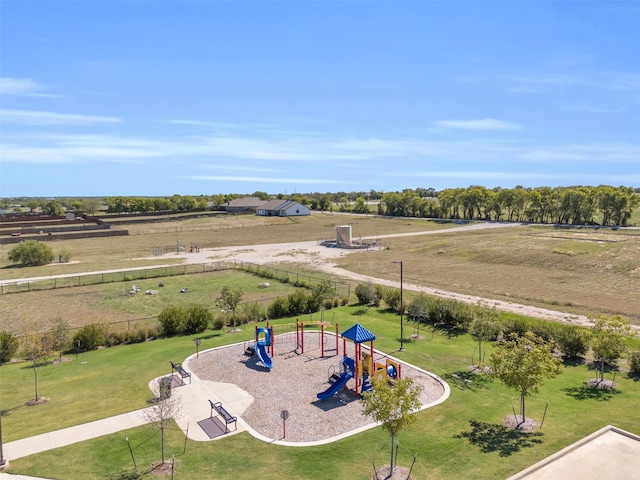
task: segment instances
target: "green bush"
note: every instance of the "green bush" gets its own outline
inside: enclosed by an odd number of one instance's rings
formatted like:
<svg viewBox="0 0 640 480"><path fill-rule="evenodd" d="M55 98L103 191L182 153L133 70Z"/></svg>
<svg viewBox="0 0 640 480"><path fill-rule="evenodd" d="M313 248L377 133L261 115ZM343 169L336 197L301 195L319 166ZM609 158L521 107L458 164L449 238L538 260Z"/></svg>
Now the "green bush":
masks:
<svg viewBox="0 0 640 480"><path fill-rule="evenodd" d="M222 314L217 316L213 322L212 326L214 330L221 330L224 326L226 322L226 318L224 314Z"/></svg>
<svg viewBox="0 0 640 480"><path fill-rule="evenodd" d="M183 332L189 334L204 332L212 322L213 316L209 310L200 306L195 306L190 308L186 311Z"/></svg>
<svg viewBox="0 0 640 480"><path fill-rule="evenodd" d="M123 344L129 341L129 332L123 329L121 330L113 330L109 332L105 337L105 346L113 346Z"/></svg>
<svg viewBox="0 0 640 480"><path fill-rule="evenodd" d="M629 376L636 379L640 379L640 351L633 351L629 356Z"/></svg>
<svg viewBox="0 0 640 480"><path fill-rule="evenodd" d="M19 341L16 335L5 331L0 331L0 364L7 363L13 358L17 351L19 347Z"/></svg>
<svg viewBox="0 0 640 480"><path fill-rule="evenodd" d="M130 331L129 336L129 341L132 343L141 343L150 339L154 338L158 336L158 327L150 325L143 325L135 328Z"/></svg>
<svg viewBox="0 0 640 480"><path fill-rule="evenodd" d="M357 298L359 303L363 305L369 305L378 306L380 302L382 293L381 289L377 288L378 286L369 281L365 283L360 283L356 286L355 290L355 294Z"/></svg>
<svg viewBox="0 0 640 480"><path fill-rule="evenodd" d="M387 287L383 289L381 298L391 310L400 313L400 290L392 287Z"/></svg>
<svg viewBox="0 0 640 480"><path fill-rule="evenodd" d="M81 352L98 349L98 346L105 345L106 330L103 325L96 323L92 323L84 326L75 332L72 339L73 350L76 352Z"/></svg>
<svg viewBox="0 0 640 480"><path fill-rule="evenodd" d="M522 318L517 317L513 317L508 319L503 322L503 333L505 337L510 334L514 334L518 336L522 336L525 332L530 331L530 325Z"/></svg>
<svg viewBox="0 0 640 480"><path fill-rule="evenodd" d="M565 357L572 359L582 357L589 351L589 333L584 327L580 327L573 325L557 325L557 329L555 333L554 338L560 350Z"/></svg>
<svg viewBox="0 0 640 480"><path fill-rule="evenodd" d="M10 261L20 263L24 266L35 266L44 265L52 262L54 258L54 254L52 248L44 242L35 240L25 240L27 241L22 241L8 252L8 257Z"/></svg>
<svg viewBox="0 0 640 480"><path fill-rule="evenodd" d="M309 296L307 292L303 289L298 288L292 292L287 296L288 304L289 305L288 310L290 315L294 315L304 313L307 309L308 300Z"/></svg>
<svg viewBox="0 0 640 480"><path fill-rule="evenodd" d="M313 296L309 296L307 304L307 312L316 312L320 310L321 303L319 298Z"/></svg>
<svg viewBox="0 0 640 480"><path fill-rule="evenodd" d="M164 307L158 316L158 320L161 327L161 334L166 337L173 336L183 333L185 326L185 311L178 307Z"/></svg>
<svg viewBox="0 0 640 480"><path fill-rule="evenodd" d="M267 314L264 306L259 303L255 302L253 303L248 303L243 305L241 311L245 318L247 322L257 322L267 320Z"/></svg>
<svg viewBox="0 0 640 480"><path fill-rule="evenodd" d="M267 309L267 313L269 318L273 319L285 317L289 314L289 303L287 298L283 297L278 297L269 304Z"/></svg>

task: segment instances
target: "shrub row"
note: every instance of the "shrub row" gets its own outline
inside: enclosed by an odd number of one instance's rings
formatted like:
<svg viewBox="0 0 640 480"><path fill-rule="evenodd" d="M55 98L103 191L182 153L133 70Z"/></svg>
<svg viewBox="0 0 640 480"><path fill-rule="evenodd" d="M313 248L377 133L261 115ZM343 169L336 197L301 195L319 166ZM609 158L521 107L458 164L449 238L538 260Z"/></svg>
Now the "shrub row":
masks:
<svg viewBox="0 0 640 480"><path fill-rule="evenodd" d="M317 297L303 289L297 289L285 297L278 297L269 304L267 308L267 312L268 318L273 319L281 318L308 313L318 312L322 307L326 310L348 304L348 298L341 299L337 297L325 300L321 303Z"/></svg>
<svg viewBox="0 0 640 480"><path fill-rule="evenodd" d="M417 322L463 333L468 333L475 318L489 316L493 310L483 306L468 304L451 299L441 298L419 294L413 298L406 308L409 318ZM585 355L589 349L589 343L590 339L589 330L583 327L516 316L502 315L498 326L502 336L514 333L521 336L524 332L530 331L547 341L554 341L559 351L568 358L576 358ZM399 311L399 295L394 295L398 290L394 288L376 286L366 283L357 285L355 291L360 303L367 304L374 304L378 294L390 309Z"/></svg>
<svg viewBox="0 0 640 480"><path fill-rule="evenodd" d="M72 337L71 346L71 351L78 353L97 349L102 346L112 346L129 343L140 343L150 339L156 338L159 334L158 326L144 325L126 329L112 329L107 325L96 323L92 323L84 326L77 330Z"/></svg>
<svg viewBox="0 0 640 480"><path fill-rule="evenodd" d="M173 336L183 334L187 334L200 333L206 330L213 323L213 314L206 308L199 306L195 306L187 308L175 307L164 307L158 316L158 320L160 324L160 331L163 336Z"/></svg>
<svg viewBox="0 0 640 480"><path fill-rule="evenodd" d="M10 361L14 356L18 350L19 346L19 341L16 335L5 331L0 331L0 364L6 363Z"/></svg>
<svg viewBox="0 0 640 480"><path fill-rule="evenodd" d="M226 325L230 326L234 324L240 325L255 321L262 321L267 319L267 315L265 307L258 303L247 303L240 306L240 308L235 311L235 320L233 313L228 311L222 311L216 315L212 326L215 331L221 329Z"/></svg>

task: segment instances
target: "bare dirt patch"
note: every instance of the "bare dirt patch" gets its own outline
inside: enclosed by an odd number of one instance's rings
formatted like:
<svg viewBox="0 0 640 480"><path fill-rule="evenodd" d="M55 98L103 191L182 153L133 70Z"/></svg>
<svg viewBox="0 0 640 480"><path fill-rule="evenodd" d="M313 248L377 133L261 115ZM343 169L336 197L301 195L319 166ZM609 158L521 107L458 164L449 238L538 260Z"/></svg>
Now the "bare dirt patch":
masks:
<svg viewBox="0 0 640 480"><path fill-rule="evenodd" d="M531 418L525 417L523 421L523 416L508 416L503 419L503 426L512 429L527 432L533 431L539 428L537 421Z"/></svg>
<svg viewBox="0 0 640 480"><path fill-rule="evenodd" d="M394 470L393 475L390 475L390 465L384 465L372 473L369 480L414 480L414 476L410 476L410 472L407 468L400 466L395 466Z"/></svg>

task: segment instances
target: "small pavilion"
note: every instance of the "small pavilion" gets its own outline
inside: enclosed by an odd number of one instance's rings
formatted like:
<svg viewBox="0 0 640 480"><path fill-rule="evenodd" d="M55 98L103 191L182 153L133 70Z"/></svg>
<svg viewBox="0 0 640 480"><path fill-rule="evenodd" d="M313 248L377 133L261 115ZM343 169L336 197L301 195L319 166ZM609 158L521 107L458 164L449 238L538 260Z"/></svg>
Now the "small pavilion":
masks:
<svg viewBox="0 0 640 480"><path fill-rule="evenodd" d="M342 333L343 343L343 355L347 358L346 340L352 341L355 346L355 353L353 358L355 359L355 373L354 377L356 382L355 389L355 394L358 395L362 386L365 372L371 372L373 369L373 356L375 335L364 327L357 323ZM363 354L361 344L369 341L369 354Z"/></svg>

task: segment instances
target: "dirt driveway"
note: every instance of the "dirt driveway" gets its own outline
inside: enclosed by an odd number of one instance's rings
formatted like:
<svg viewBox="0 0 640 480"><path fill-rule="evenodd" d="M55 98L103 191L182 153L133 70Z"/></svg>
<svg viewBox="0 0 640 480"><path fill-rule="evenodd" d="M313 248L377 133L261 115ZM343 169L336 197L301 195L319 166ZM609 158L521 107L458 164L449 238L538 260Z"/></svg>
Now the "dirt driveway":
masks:
<svg viewBox="0 0 640 480"><path fill-rule="evenodd" d="M314 240L309 242L300 242L205 249L197 253L186 253L182 255L187 263L204 263L212 261L235 260L258 264L272 264L280 262L293 262L307 265L335 276L359 282L370 281L374 283L399 288L399 282L358 274L338 267L339 259L357 250L324 247ZM414 284L404 283L402 288L413 291L474 304L479 304L492 308L537 318L587 326L591 325L586 316L573 314L520 304L445 291ZM493 228L511 227L515 224L489 223L478 223L447 229L447 233ZM411 236L443 233L439 231L425 231L427 232L410 233L381 236L375 238L389 238L401 236ZM376 255L376 250L369 250L372 255ZM176 254L170 254L174 259Z"/></svg>

